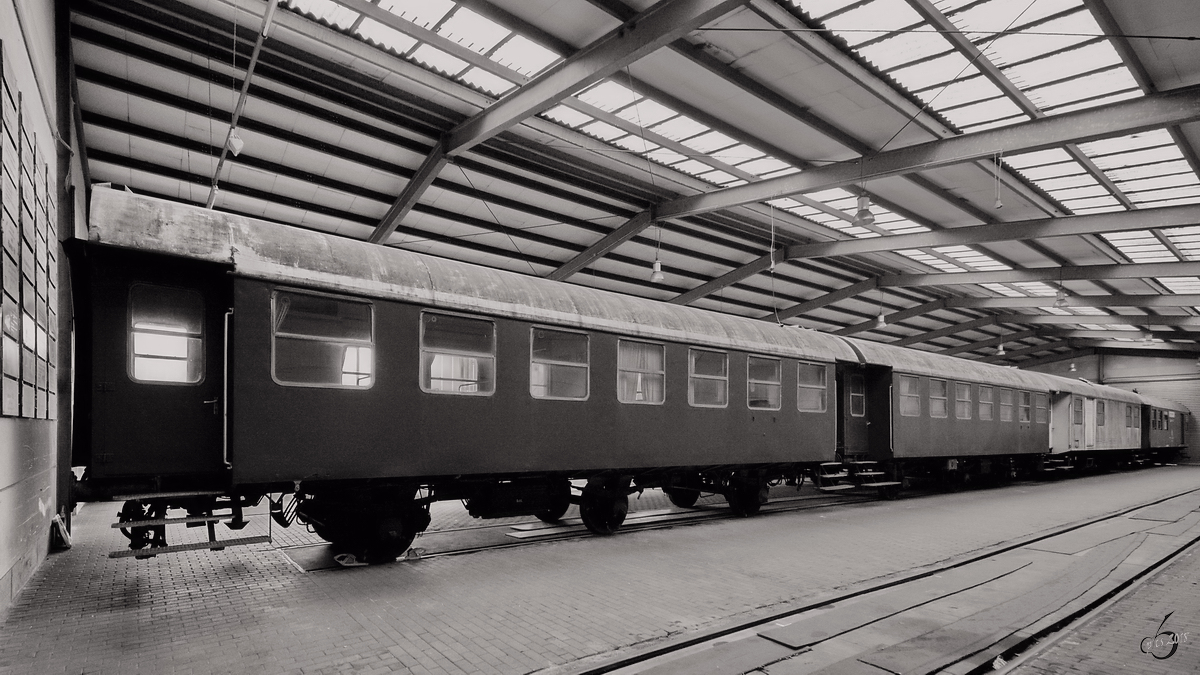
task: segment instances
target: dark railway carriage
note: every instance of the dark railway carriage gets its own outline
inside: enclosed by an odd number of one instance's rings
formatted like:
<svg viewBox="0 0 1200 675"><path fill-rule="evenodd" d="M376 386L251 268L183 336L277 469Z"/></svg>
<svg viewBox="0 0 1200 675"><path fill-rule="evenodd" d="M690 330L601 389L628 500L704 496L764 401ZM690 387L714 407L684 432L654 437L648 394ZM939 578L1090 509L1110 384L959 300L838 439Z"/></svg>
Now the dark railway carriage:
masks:
<svg viewBox="0 0 1200 675"><path fill-rule="evenodd" d="M207 523L211 542L216 510L230 509L231 527L244 525L241 509L273 493L272 514L284 526L296 517L332 543L374 561L394 559L427 524L432 501L461 498L478 518L529 514L556 521L575 502L588 529L607 534L621 526L632 491L661 486L675 504L690 507L702 492L720 493L741 516L757 512L772 482L814 479L824 488L873 487L890 497L906 479L939 479L956 485L975 475L1011 476L1065 460L1182 446L1183 407L1107 387L559 283L103 189L94 189L88 242L73 247L79 340L75 465L87 467L79 498L124 500L121 516L133 550L164 550L168 508L186 508L191 525Z"/></svg>
<svg viewBox="0 0 1200 675"><path fill-rule="evenodd" d="M857 363L855 351L836 337L477 267L97 188L93 194L90 241L73 255L91 283L78 284L86 346L78 372L91 381L76 442L76 463L90 468L81 490L91 498L136 495L123 517L130 521L160 520L167 506L182 506L199 519L226 505L238 508L268 493L296 493L299 517L328 539L386 559L402 551L428 521L427 504L437 499L465 499L472 514L485 517L533 513L554 520L575 500L589 529L609 533L623 521L629 491L663 486L678 504L693 503L701 491L723 493L741 514L757 511L770 480L798 480L815 466L835 459L838 405L833 396L837 363ZM160 530L149 527L133 538L135 546L164 544ZM588 479L581 494L573 496L568 479Z"/></svg>

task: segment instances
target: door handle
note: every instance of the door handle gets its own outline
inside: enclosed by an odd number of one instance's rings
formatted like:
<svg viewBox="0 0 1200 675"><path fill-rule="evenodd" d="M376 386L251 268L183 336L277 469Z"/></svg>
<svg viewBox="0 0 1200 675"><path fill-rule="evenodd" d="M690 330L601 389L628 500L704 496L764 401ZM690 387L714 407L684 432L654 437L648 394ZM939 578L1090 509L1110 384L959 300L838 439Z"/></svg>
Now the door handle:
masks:
<svg viewBox="0 0 1200 675"><path fill-rule="evenodd" d="M219 414L218 404L220 400L219 398L215 398L210 400L204 400L201 404L208 405L212 404L213 408L213 414L215 415Z"/></svg>

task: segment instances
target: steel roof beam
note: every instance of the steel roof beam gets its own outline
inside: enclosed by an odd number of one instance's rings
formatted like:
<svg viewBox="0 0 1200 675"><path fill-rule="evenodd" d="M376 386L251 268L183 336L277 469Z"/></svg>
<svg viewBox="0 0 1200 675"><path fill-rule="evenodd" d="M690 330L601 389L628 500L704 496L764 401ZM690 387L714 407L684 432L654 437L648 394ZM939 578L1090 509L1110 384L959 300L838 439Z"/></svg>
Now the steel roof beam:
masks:
<svg viewBox="0 0 1200 675"><path fill-rule="evenodd" d="M450 158L487 140L553 105L565 97L618 71L628 65L740 6L748 0L662 0L505 97L459 124L443 135L430 155L426 157L417 173L388 210L368 240L377 243L386 240Z"/></svg>
<svg viewBox="0 0 1200 675"><path fill-rule="evenodd" d="M997 317L989 316L971 321L952 325L944 328L908 337L889 343L894 346L907 346L952 335L956 333L979 329L988 326L998 324Z"/></svg>
<svg viewBox="0 0 1200 675"><path fill-rule="evenodd" d="M878 287L876 276L831 292L819 297L764 316L763 319L782 321L847 298L853 297L864 292Z"/></svg>
<svg viewBox="0 0 1200 675"><path fill-rule="evenodd" d="M1095 281L1110 279L1138 279L1156 277L1200 276L1200 262L1169 262L1165 263L1147 263L1079 266L983 272L886 275L880 278L880 287L938 286L989 283L1012 283L1036 281L1076 281L1080 280Z"/></svg>
<svg viewBox="0 0 1200 675"><path fill-rule="evenodd" d="M946 299L939 299L885 315L885 322L889 325L947 307ZM874 328L878 319L871 319L833 332L834 335L851 335ZM771 317L767 316L762 318L767 319Z"/></svg>
<svg viewBox="0 0 1200 675"><path fill-rule="evenodd" d="M734 207L751 202L839 187L847 184L969 162L993 156L997 153L1012 154L1060 146L1065 143L1097 140L1200 119L1200 84L1095 108L1082 110L883 152L858 160L833 164L803 172L668 201L658 205L659 217L675 217Z"/></svg>
<svg viewBox="0 0 1200 675"><path fill-rule="evenodd" d="M653 223L652 211L644 211L635 215L622 225L612 231L549 274L548 278L555 280L562 280L590 264L595 260L605 255L613 249L643 231Z"/></svg>
<svg viewBox="0 0 1200 675"><path fill-rule="evenodd" d="M1090 296L1068 295L1066 307L1191 307L1200 306L1200 294L1183 294L1181 295L1106 295ZM1056 297L951 297L941 301L946 308L970 308L977 309L1000 308L1046 308L1056 306Z"/></svg>
<svg viewBox="0 0 1200 675"><path fill-rule="evenodd" d="M1047 335L1045 331L1037 329L1030 329L997 336L993 338L945 349L937 353L945 355L955 355L992 347L1011 342L1015 343L1025 339Z"/></svg>
<svg viewBox="0 0 1200 675"><path fill-rule="evenodd" d="M1147 325L1170 326L1181 326L1200 329L1200 317L1177 315L1141 315L1137 316L1123 315L1046 315L1002 314L993 317L997 323L1040 325L1052 324L1059 325L1087 324L1110 325L1126 325L1143 326Z"/></svg>
<svg viewBox="0 0 1200 675"><path fill-rule="evenodd" d="M1133 212L1115 212L1039 219L954 228L945 230L869 238L795 245L788 247L786 255L788 260L882 252L904 249L978 244L982 243L1129 231L1186 226L1200 222L1200 205L1185 205L1138 210Z"/></svg>

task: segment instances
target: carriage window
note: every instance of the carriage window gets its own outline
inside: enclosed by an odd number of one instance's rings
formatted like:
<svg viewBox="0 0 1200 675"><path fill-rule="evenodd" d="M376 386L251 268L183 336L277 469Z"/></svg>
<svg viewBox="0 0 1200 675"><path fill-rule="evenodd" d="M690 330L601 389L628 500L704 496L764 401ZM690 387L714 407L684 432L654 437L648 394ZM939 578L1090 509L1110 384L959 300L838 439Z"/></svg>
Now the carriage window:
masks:
<svg viewBox="0 0 1200 675"><path fill-rule="evenodd" d="M1161 411L1162 430L1169 430L1170 428L1169 419L1170 421L1170 414L1166 411Z"/></svg>
<svg viewBox="0 0 1200 675"><path fill-rule="evenodd" d="M994 400L993 402L994 392L993 387L981 385L979 389L979 419L985 421L989 421L993 420L994 412Z"/></svg>
<svg viewBox="0 0 1200 675"><path fill-rule="evenodd" d="M1139 407L1130 406L1132 410L1131 416L1132 418L1132 427L1136 429L1140 429L1140 422L1141 412Z"/></svg>
<svg viewBox="0 0 1200 675"><path fill-rule="evenodd" d="M1038 423L1048 423L1048 395L1043 393L1039 393L1034 396L1035 408L1035 421Z"/></svg>
<svg viewBox="0 0 1200 675"><path fill-rule="evenodd" d="M948 415L948 404L947 400L948 394L947 382L943 380L930 379L930 386L929 400L930 406L930 416L936 418L946 418Z"/></svg>
<svg viewBox="0 0 1200 675"><path fill-rule="evenodd" d="M133 380L148 383L194 384L202 380L204 371L203 336L204 302L200 294L191 290L135 283L130 290L129 372ZM32 321L26 321L27 326L35 325Z"/></svg>
<svg viewBox="0 0 1200 675"><path fill-rule="evenodd" d="M589 393L589 336L583 334L534 327L531 331L530 393L535 398L570 400L587 400Z"/></svg>
<svg viewBox="0 0 1200 675"><path fill-rule="evenodd" d="M1125 424L1126 428L1132 428L1133 424L1132 420L1133 418L1133 408L1130 404L1125 404Z"/></svg>
<svg viewBox="0 0 1200 675"><path fill-rule="evenodd" d="M962 383L956 383L955 387L956 391L956 418L961 419L971 419L972 413L972 408L971 385Z"/></svg>
<svg viewBox="0 0 1200 675"><path fill-rule="evenodd" d="M496 350L495 325L493 321L452 315L424 312L421 316L421 362L420 385L423 391L436 394L491 395L495 390L495 368Z"/></svg>
<svg viewBox="0 0 1200 675"><path fill-rule="evenodd" d="M827 408L827 389L826 368L823 364L799 362L798 369L797 409L802 412L825 412Z"/></svg>
<svg viewBox="0 0 1200 675"><path fill-rule="evenodd" d="M665 346L629 340L618 340L618 400L623 403L644 404L662 404L665 399Z"/></svg>
<svg viewBox="0 0 1200 675"><path fill-rule="evenodd" d="M373 384L373 310L369 303L338 298L277 290L272 297L274 334L273 345L273 376L278 383L287 385L368 388Z"/></svg>
<svg viewBox="0 0 1200 675"><path fill-rule="evenodd" d="M1105 401L1096 401L1096 424L1098 427L1105 426Z"/></svg>
<svg viewBox="0 0 1200 675"><path fill-rule="evenodd" d="M1073 424L1078 425L1083 425L1083 400L1077 397L1072 399L1073 420Z"/></svg>
<svg viewBox="0 0 1200 675"><path fill-rule="evenodd" d="M779 410L781 406L781 362L777 359L749 356L747 366L747 406L752 409Z"/></svg>
<svg viewBox="0 0 1200 675"><path fill-rule="evenodd" d="M1013 391L1010 389L1000 389L1000 420L1003 422L1012 422L1014 418L1013 415Z"/></svg>
<svg viewBox="0 0 1200 675"><path fill-rule="evenodd" d="M698 407L726 407L728 403L728 356L724 353L689 348L689 404Z"/></svg>
<svg viewBox="0 0 1200 675"><path fill-rule="evenodd" d="M899 413L903 416L919 416L921 410L919 385L920 381L918 377L908 376L901 375L899 380L900 398L900 408Z"/></svg>
<svg viewBox="0 0 1200 675"><path fill-rule="evenodd" d="M1031 392L1019 392L1019 422L1031 422Z"/></svg>
<svg viewBox="0 0 1200 675"><path fill-rule="evenodd" d="M855 374L850 376L849 380L850 390L850 412L852 417L863 417L866 413L866 407L865 403L866 397L865 381L862 375Z"/></svg>

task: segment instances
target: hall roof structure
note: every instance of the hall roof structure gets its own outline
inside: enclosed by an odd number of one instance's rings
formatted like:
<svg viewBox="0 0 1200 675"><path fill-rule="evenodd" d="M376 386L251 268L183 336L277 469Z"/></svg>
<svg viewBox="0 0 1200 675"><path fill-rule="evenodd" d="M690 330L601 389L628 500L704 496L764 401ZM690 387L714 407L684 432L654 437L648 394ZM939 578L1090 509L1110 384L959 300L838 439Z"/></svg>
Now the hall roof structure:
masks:
<svg viewBox="0 0 1200 675"><path fill-rule="evenodd" d="M1102 350L1200 353L1200 5L1186 0L656 0L73 0L71 46L78 130L86 143L88 181L418 252L680 304L1008 365L1029 366Z"/></svg>

